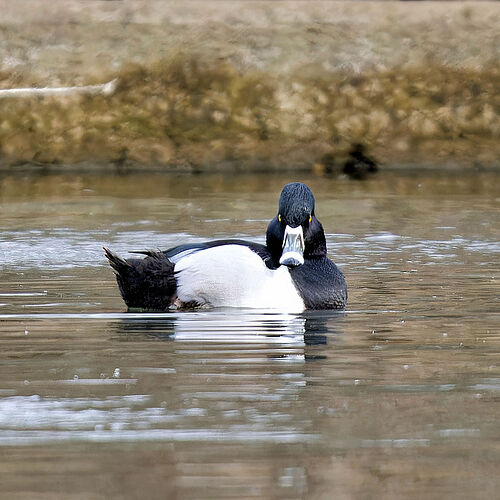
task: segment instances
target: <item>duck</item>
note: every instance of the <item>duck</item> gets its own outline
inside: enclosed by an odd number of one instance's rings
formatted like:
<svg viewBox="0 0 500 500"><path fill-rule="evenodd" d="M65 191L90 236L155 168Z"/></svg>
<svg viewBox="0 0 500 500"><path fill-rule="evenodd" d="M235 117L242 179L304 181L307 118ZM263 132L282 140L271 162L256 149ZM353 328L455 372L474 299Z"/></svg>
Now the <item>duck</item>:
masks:
<svg viewBox="0 0 500 500"><path fill-rule="evenodd" d="M174 309L221 308L227 307L269 309L298 314L306 310L329 309L344 310L347 300L347 285L342 271L328 258L325 234L322 226L315 214L315 198L310 188L302 182L291 182L283 187L279 200L278 211L267 227L265 244L237 239L230 239L182 244L163 251L150 250L135 252L141 256L124 259L104 246L105 255L114 272L122 298L130 310L167 311Z"/></svg>

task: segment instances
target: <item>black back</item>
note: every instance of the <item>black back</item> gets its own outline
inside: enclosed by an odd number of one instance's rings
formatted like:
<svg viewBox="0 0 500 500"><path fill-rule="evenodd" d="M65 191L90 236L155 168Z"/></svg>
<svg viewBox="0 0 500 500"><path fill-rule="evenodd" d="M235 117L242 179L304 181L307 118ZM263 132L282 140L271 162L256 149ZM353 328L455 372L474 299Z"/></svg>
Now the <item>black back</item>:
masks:
<svg viewBox="0 0 500 500"><path fill-rule="evenodd" d="M264 245L258 243L235 239L226 239L222 240L218 240L207 242L187 244L177 246L164 251L164 253L169 259L180 253L190 250L201 250L226 245L238 245L247 247L261 257L264 262L270 268L275 268L268 248Z"/></svg>

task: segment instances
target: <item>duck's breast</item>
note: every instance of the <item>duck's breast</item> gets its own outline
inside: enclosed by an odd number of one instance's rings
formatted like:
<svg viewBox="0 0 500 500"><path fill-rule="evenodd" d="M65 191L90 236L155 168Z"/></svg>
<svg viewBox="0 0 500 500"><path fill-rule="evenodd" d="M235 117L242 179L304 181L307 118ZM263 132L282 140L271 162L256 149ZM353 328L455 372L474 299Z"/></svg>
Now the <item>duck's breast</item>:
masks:
<svg viewBox="0 0 500 500"><path fill-rule="evenodd" d="M304 303L297 290L291 278L288 268L284 266L272 270L267 267L261 257L248 247L241 245L234 245L228 244L193 252L179 259L175 265L178 299L184 303L194 303L216 307L266 308L283 310L289 312L300 312L304 310Z"/></svg>

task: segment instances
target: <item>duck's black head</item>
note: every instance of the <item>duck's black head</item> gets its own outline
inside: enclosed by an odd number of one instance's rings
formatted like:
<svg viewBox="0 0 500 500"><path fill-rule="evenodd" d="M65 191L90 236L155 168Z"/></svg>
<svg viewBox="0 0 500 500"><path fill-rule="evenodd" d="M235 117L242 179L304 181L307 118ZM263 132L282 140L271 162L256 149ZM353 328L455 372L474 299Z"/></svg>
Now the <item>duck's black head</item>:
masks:
<svg viewBox="0 0 500 500"><path fill-rule="evenodd" d="M315 218L315 201L312 191L305 184L296 182L285 185L280 196L278 215L270 222L267 230L266 239L267 246L273 258L275 265L285 265L291 267L295 267L304 263L304 259L310 259L323 257L327 254L325 236L321 223Z"/></svg>

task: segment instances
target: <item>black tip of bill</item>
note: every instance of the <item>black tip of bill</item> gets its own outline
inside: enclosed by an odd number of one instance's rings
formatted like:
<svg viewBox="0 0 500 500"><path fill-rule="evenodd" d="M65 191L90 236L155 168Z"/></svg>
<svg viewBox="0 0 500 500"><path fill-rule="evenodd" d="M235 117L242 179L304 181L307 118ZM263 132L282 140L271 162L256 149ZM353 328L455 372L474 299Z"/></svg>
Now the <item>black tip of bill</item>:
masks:
<svg viewBox="0 0 500 500"><path fill-rule="evenodd" d="M287 253L283 255L280 259L280 264L289 267L296 267L303 264L304 263L304 259L302 255L298 253L287 252Z"/></svg>

